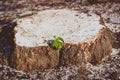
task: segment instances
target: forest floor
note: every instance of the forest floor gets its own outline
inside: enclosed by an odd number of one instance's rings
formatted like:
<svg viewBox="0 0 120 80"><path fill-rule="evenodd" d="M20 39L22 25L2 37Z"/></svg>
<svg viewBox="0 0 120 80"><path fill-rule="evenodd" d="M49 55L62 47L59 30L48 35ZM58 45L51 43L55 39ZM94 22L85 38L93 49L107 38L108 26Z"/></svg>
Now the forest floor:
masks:
<svg viewBox="0 0 120 80"><path fill-rule="evenodd" d="M5 65L1 64L0 65L0 80L14 80L18 79L37 80L78 80L120 80L120 3L114 2L96 3L88 3L86 2L82 3L79 1L69 2L71 1L65 2L64 1L64 0L59 1L59 0L51 2L52 1L45 2L42 0L43 2L36 2L40 0L36 0L32 1L27 0L23 0L11 2L9 0L7 1L0 1L0 53L3 53L10 54L13 46L11 42L9 42L9 39L13 39L13 29L16 24L15 23L15 19L18 19L22 17L27 16L34 14L38 11L52 8L53 9L69 8L74 10L78 10L81 12L88 14L94 14L92 13L101 14L101 16L102 16L106 26L111 30L111 34L113 35L113 51L110 56L110 57L103 60L101 64L94 65L90 63L89 63L85 66L88 68L85 68L81 66L61 67L56 69L52 69L47 71L43 70L41 70L36 74L27 73L20 71L18 71Z"/></svg>

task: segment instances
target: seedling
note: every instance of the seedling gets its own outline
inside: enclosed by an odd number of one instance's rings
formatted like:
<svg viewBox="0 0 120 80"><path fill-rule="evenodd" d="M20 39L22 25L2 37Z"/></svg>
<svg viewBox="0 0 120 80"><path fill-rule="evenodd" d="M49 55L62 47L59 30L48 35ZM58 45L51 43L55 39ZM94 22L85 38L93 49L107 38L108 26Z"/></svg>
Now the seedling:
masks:
<svg viewBox="0 0 120 80"><path fill-rule="evenodd" d="M55 48L56 49L61 49L63 45L64 41L63 38L54 36L53 35L54 39L51 43L51 47Z"/></svg>

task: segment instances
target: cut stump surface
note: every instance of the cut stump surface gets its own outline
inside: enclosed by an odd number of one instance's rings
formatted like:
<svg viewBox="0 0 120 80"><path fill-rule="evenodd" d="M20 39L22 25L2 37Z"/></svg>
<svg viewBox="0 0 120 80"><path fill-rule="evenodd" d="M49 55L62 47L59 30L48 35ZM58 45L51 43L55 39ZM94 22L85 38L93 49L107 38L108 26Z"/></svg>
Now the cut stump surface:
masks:
<svg viewBox="0 0 120 80"><path fill-rule="evenodd" d="M102 59L103 58L111 53L111 48L112 50L111 43L111 37L110 37L108 28L102 24L101 23L101 18L97 15L95 14L89 15L72 10L68 9L56 9L58 10L50 9L52 10L47 10L41 11L34 15L27 17L22 18L18 20L17 21L17 25L15 28L15 44L14 53L12 54L10 66L19 70L28 71L35 71L41 69L41 68L46 69L64 65L79 65L83 63L91 62L95 63L99 63ZM47 44L49 40L53 40L53 36L58 36L63 38L64 40L63 48L58 50L52 48Z"/></svg>

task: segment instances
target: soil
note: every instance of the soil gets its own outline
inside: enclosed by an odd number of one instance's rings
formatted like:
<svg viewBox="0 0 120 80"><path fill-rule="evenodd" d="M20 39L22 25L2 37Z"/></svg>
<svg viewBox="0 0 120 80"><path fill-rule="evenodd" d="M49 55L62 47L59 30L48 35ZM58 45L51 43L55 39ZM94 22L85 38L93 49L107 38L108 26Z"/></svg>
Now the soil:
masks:
<svg viewBox="0 0 120 80"><path fill-rule="evenodd" d="M120 37L120 4L118 0L114 1L100 2L93 2L95 3L90 2L90 3L85 0L87 2L82 2L78 0L74 1L74 0L67 1L61 0L62 1L58 0L54 1L55 0L49 1L41 0L41 2L36 2L40 0L31 1L27 0L16 1L18 0L11 1L13 0L10 0L6 1L0 1L0 45L0 53L4 53L7 56L9 56L12 52L14 46L13 43L12 39L14 38L13 33L13 29L15 25L16 25L15 20L16 19L34 14L38 11L51 8L65 8L65 7L76 10L76 9L82 12L87 13L92 13L101 14L102 18L103 17L105 24L111 31L111 35L113 35L113 51L111 54L110 58L105 58L107 59L103 60L101 64L94 65L90 63L87 64L87 68L84 67L84 64L79 66L75 66L67 67L63 66L63 67L48 70L39 70L37 74L26 73L19 71L18 71L3 64L7 64L8 63L4 63L0 64L0 78L1 80L5 80L26 79L30 79L37 80L35 79L46 80L120 80Z"/></svg>

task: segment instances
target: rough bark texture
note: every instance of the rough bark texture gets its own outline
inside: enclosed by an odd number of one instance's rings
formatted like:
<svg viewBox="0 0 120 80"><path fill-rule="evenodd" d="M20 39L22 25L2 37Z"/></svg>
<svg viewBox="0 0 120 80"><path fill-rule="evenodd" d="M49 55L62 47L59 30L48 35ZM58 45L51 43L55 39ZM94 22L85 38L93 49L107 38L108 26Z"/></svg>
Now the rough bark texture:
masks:
<svg viewBox="0 0 120 80"><path fill-rule="evenodd" d="M107 28L103 28L105 29L102 29L95 39L92 41L82 43L75 45L77 44L66 44L63 49L62 48L60 55L61 53L61 57L60 62L62 65L70 65L68 64L80 65L83 61L83 63L86 62L84 63L89 62L91 62L97 64L95 63L100 63L103 58L111 53L112 49L109 32Z"/></svg>
<svg viewBox="0 0 120 80"><path fill-rule="evenodd" d="M103 58L111 53L112 48L110 38L109 31L106 27L104 28L103 28L95 38L95 39L92 40L87 42L76 44L65 43L62 49L61 50L57 50L53 49L48 46L34 47L23 47L16 45L14 50L15 50L13 54L12 53L11 62L10 66L19 70L28 71L32 71L30 72L36 71L40 69L44 69L53 68L59 66L79 65L81 65L83 63L91 62L94 63L100 63Z"/></svg>
<svg viewBox="0 0 120 80"><path fill-rule="evenodd" d="M45 68L52 68L58 65L59 59L59 50L55 50L49 47L37 47L33 48L21 47L16 45L15 50L16 51L12 54L11 61L11 66L19 70L27 71L31 71L34 70L34 71Z"/></svg>

